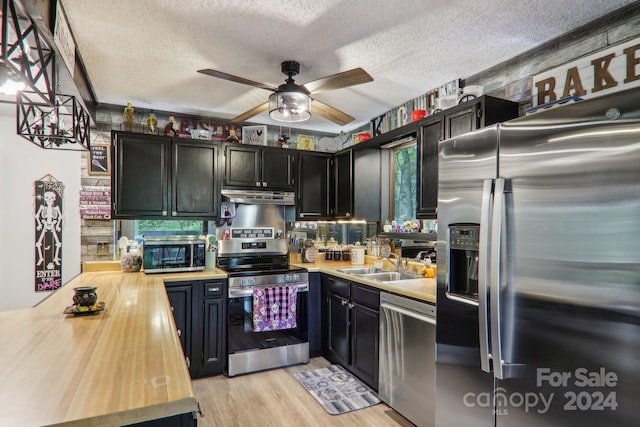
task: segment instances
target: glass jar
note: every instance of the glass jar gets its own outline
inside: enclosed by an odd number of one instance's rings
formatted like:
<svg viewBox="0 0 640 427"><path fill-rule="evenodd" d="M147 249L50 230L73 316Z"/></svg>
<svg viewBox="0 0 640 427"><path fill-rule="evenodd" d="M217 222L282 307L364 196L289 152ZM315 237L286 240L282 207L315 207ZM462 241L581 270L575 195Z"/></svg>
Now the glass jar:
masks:
<svg viewBox="0 0 640 427"><path fill-rule="evenodd" d="M133 241L127 244L126 250L121 257L121 271L126 272L138 272L141 270L142 262L142 258L140 249L137 242Z"/></svg>

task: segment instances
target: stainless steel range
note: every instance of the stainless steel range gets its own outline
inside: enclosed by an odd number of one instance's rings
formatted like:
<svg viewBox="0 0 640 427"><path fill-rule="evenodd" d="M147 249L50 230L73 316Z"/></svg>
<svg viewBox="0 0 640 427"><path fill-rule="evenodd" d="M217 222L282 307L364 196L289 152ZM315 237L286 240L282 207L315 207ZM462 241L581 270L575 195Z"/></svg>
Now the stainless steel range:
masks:
<svg viewBox="0 0 640 427"><path fill-rule="evenodd" d="M309 280L307 270L299 268L290 268L288 242L283 239L273 239L273 229L260 228L232 230L232 239L219 241L217 266L228 273L229 278L227 314L228 348L227 375L230 376L307 362L309 361L308 325L307 313ZM284 310L288 303L291 316L281 323L269 318L269 323L265 323L266 316L274 308Z"/></svg>

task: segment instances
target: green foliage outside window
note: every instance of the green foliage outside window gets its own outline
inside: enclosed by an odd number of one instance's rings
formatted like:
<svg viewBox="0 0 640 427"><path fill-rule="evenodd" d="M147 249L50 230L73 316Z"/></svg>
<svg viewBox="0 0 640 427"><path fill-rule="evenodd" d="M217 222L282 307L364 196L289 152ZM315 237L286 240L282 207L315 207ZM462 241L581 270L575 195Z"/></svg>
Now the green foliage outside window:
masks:
<svg viewBox="0 0 640 427"><path fill-rule="evenodd" d="M144 236L147 231L153 232L154 235L163 234L169 235L176 234L201 234L203 229L203 222L199 220L137 220L135 226L135 235L140 237Z"/></svg>
<svg viewBox="0 0 640 427"><path fill-rule="evenodd" d="M415 144L394 150L393 155L394 200L393 213L393 220L394 218L397 222L411 220L416 218L417 182L417 148Z"/></svg>

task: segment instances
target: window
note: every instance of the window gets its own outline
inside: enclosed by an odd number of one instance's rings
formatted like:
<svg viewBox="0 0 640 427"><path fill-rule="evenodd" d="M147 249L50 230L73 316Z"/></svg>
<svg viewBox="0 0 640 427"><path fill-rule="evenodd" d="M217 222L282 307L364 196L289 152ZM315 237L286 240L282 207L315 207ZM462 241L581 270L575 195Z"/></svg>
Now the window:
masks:
<svg viewBox="0 0 640 427"><path fill-rule="evenodd" d="M417 182L417 147L414 141L406 145L400 146L392 150L392 179L393 207L392 212L393 218L399 223L416 218Z"/></svg>
<svg viewBox="0 0 640 427"><path fill-rule="evenodd" d="M138 240L141 240L144 236L185 235L199 235L203 234L203 220L132 220L128 221L122 220L121 235Z"/></svg>

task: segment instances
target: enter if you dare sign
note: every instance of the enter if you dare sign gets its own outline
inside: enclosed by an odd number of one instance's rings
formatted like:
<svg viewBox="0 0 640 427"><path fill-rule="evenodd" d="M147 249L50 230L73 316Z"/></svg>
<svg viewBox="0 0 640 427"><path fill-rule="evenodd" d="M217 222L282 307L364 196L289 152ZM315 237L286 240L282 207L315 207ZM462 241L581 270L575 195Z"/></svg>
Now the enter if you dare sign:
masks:
<svg viewBox="0 0 640 427"><path fill-rule="evenodd" d="M632 88L640 85L640 37L636 39L614 46L547 71L533 76L532 85L532 105L536 106L567 97L574 96L585 99Z"/></svg>

